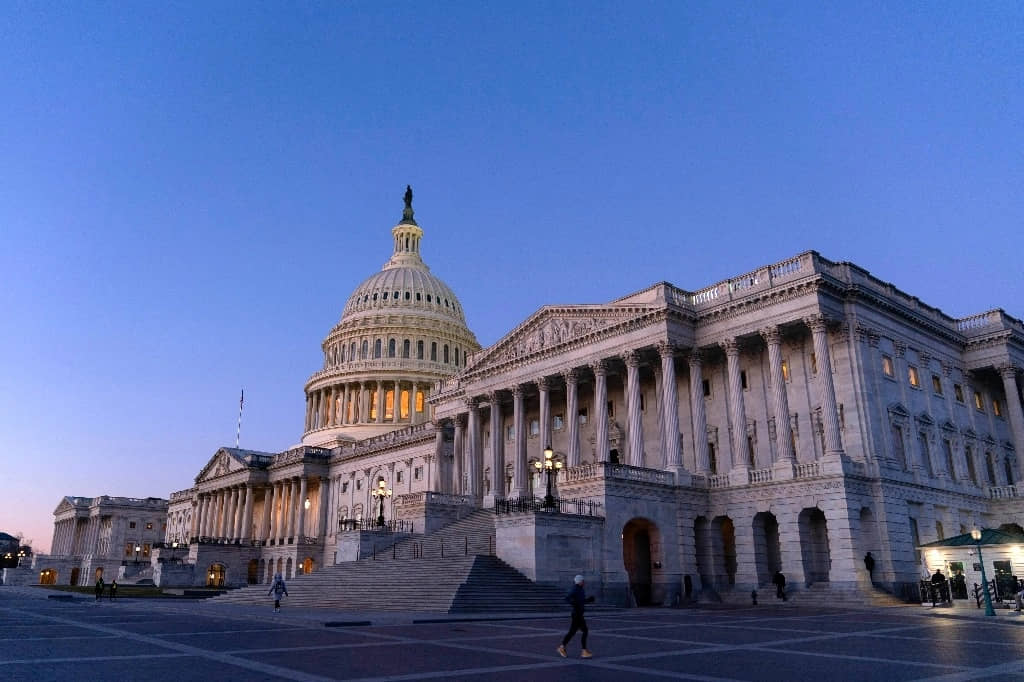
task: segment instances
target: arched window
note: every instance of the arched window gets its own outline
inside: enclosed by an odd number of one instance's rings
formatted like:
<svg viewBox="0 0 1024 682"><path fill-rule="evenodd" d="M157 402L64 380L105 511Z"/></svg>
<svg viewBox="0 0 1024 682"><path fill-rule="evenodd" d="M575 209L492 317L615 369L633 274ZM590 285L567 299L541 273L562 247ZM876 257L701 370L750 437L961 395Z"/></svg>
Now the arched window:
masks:
<svg viewBox="0 0 1024 682"><path fill-rule="evenodd" d="M388 343L388 357L393 358L396 356L396 340L392 338Z"/></svg>
<svg viewBox="0 0 1024 682"><path fill-rule="evenodd" d="M410 300L411 296L410 292L406 291L405 294L405 300Z"/></svg>
<svg viewBox="0 0 1024 682"><path fill-rule="evenodd" d="M407 359L410 357L410 353L411 343L409 339L404 339L403 346L402 357Z"/></svg>
<svg viewBox="0 0 1024 682"><path fill-rule="evenodd" d="M431 351L430 360L436 363L437 359L437 342L431 342Z"/></svg>
<svg viewBox="0 0 1024 682"><path fill-rule="evenodd" d="M417 340L417 360L424 360L424 342L421 340Z"/></svg>
<svg viewBox="0 0 1024 682"><path fill-rule="evenodd" d="M444 364L449 364L450 361L449 356L449 347L446 343L443 348L443 360Z"/></svg>
<svg viewBox="0 0 1024 682"><path fill-rule="evenodd" d="M366 339L362 341L361 353L360 358L362 359L366 359L368 355L368 343Z"/></svg>
<svg viewBox="0 0 1024 682"><path fill-rule="evenodd" d="M356 353L356 342L351 342L349 350L349 360L354 362Z"/></svg>
<svg viewBox="0 0 1024 682"><path fill-rule="evenodd" d="M381 339L376 339L374 346L374 358L376 359L381 357L382 343Z"/></svg>
<svg viewBox="0 0 1024 682"><path fill-rule="evenodd" d="M465 368L466 364L467 355L465 351L463 351L463 365Z"/></svg>
<svg viewBox="0 0 1024 682"><path fill-rule="evenodd" d="M460 362L460 355L459 348L457 345L454 350L454 356L455 366L459 366Z"/></svg>

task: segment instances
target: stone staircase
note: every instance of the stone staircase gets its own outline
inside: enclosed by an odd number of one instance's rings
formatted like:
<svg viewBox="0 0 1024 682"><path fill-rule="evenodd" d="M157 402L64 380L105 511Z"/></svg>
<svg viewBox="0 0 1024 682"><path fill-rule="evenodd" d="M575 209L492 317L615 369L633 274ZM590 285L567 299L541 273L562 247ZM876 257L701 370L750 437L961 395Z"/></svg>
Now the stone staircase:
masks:
<svg viewBox="0 0 1024 682"><path fill-rule="evenodd" d="M286 602L289 607L314 607L371 611L422 611L446 613L536 611L563 610L565 590L537 585L493 555L494 512L478 511L425 537L409 537L371 558L328 566L307 575L301 575L287 581L289 595ZM263 584L238 589L210 600L219 603L265 604L269 602L269 585Z"/></svg>
<svg viewBox="0 0 1024 682"><path fill-rule="evenodd" d="M869 584L859 584L855 587L841 587L832 585L827 582L817 582L802 590L788 593L790 603L802 606L857 608L872 608L896 606L905 606L907 603L897 597ZM773 591L764 593L765 602L776 602Z"/></svg>

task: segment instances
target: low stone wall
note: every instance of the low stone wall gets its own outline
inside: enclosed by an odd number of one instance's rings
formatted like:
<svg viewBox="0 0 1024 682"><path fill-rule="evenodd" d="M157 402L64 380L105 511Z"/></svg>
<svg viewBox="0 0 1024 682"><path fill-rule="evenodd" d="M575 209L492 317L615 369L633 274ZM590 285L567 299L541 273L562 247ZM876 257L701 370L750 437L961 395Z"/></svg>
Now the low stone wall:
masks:
<svg viewBox="0 0 1024 682"><path fill-rule="evenodd" d="M337 536L336 545L336 563L350 562L375 555L390 556L389 552L394 544L410 536L408 533L393 533L384 531L366 530L341 531Z"/></svg>
<svg viewBox="0 0 1024 682"><path fill-rule="evenodd" d="M583 574L595 592L601 589L602 568L600 559L603 555L603 519L598 517L578 516L553 512L538 511L496 516L496 548L498 557L537 583L569 588L576 574Z"/></svg>

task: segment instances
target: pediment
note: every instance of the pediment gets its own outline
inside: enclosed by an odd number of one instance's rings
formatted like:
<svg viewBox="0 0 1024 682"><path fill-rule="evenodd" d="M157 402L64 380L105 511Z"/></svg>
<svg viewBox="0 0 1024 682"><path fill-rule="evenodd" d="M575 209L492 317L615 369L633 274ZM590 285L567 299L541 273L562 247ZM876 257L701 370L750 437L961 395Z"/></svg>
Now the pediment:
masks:
<svg viewBox="0 0 1024 682"><path fill-rule="evenodd" d="M226 448L221 448L214 454L194 480L197 484L207 480L219 477L232 472L248 469L247 464L241 461Z"/></svg>
<svg viewBox="0 0 1024 682"><path fill-rule="evenodd" d="M545 306L532 315L492 346L476 354L465 373L470 374L495 366L523 359L562 347L566 347L575 342L664 308L664 305L617 304L610 305Z"/></svg>
<svg viewBox="0 0 1024 682"><path fill-rule="evenodd" d="M54 515L58 515L62 513L75 510L75 507L70 501L67 497L64 497L53 512Z"/></svg>
<svg viewBox="0 0 1024 682"><path fill-rule="evenodd" d="M906 409L900 402L895 402L888 405L888 411L893 414L903 417L908 417L910 413Z"/></svg>
<svg viewBox="0 0 1024 682"><path fill-rule="evenodd" d="M923 412L916 416L916 419L918 423L930 426L934 426L934 421L930 415L924 412Z"/></svg>
<svg viewBox="0 0 1024 682"><path fill-rule="evenodd" d="M947 419L942 422L941 427L944 431L951 432L956 432L957 428L951 421Z"/></svg>

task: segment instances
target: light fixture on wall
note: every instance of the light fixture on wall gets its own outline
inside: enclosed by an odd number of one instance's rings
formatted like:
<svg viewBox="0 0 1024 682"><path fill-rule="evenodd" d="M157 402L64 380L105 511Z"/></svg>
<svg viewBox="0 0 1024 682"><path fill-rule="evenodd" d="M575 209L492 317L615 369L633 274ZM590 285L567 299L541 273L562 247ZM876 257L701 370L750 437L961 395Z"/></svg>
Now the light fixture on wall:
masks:
<svg viewBox="0 0 1024 682"><path fill-rule="evenodd" d="M310 499L307 497L304 502L304 507L307 511L310 509L311 505Z"/></svg>

